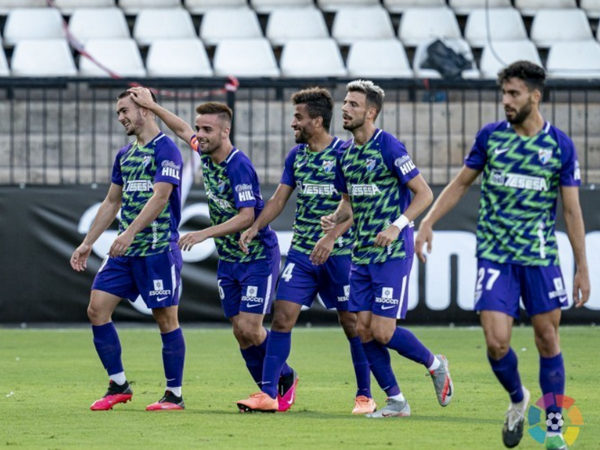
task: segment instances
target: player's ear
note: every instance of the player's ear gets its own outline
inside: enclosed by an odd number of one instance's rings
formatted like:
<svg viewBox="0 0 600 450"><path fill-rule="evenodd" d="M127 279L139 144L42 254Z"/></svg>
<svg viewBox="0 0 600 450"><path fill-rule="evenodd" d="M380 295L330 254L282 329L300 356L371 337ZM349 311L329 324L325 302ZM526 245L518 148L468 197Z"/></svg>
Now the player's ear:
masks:
<svg viewBox="0 0 600 450"><path fill-rule="evenodd" d="M317 117L313 119L315 127L323 127L323 117L319 116L317 116Z"/></svg>

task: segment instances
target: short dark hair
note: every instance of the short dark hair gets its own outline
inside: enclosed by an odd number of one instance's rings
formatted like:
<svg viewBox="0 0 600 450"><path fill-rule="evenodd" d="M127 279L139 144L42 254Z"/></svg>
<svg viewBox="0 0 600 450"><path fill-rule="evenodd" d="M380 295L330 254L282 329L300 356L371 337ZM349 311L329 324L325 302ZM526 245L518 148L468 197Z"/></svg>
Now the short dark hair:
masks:
<svg viewBox="0 0 600 450"><path fill-rule="evenodd" d="M347 92L360 92L365 94L367 106L375 106L376 112L375 120L382 109L385 95L384 90L369 80L363 80L359 79L349 82L346 87Z"/></svg>
<svg viewBox="0 0 600 450"><path fill-rule="evenodd" d="M506 81L512 78L517 78L523 81L530 91L536 89L543 93L546 78L546 74L544 68L536 64L529 61L521 60L511 64L499 72L497 81L500 86Z"/></svg>
<svg viewBox="0 0 600 450"><path fill-rule="evenodd" d="M131 94L132 93L127 90L125 90L118 95L117 100L119 100L126 97L129 97ZM154 93L150 90L149 90L152 100L156 103L157 103L157 99Z"/></svg>
<svg viewBox="0 0 600 450"><path fill-rule="evenodd" d="M334 104L334 101L329 91L323 88L317 87L313 87L298 91L291 95L291 99L294 105L306 104L309 117L313 119L321 116L323 120L323 126L328 132L332 120Z"/></svg>
<svg viewBox="0 0 600 450"><path fill-rule="evenodd" d="M233 115L232 111L226 104L218 102L206 102L196 107L196 112L201 115L206 114L210 115L212 114L217 115L223 120L225 120L231 123Z"/></svg>

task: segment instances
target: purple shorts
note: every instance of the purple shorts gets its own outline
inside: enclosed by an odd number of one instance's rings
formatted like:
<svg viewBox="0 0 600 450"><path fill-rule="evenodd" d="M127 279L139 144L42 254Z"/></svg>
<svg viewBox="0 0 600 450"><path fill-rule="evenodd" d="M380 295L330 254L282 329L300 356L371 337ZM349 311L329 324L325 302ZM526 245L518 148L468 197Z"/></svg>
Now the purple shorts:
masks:
<svg viewBox="0 0 600 450"><path fill-rule="evenodd" d="M409 279L413 261L412 255L404 259L393 259L383 263L360 265L352 264L350 275L350 287L349 310L353 312L369 311L379 316L401 319L405 319L408 303L408 293Z"/></svg>
<svg viewBox="0 0 600 450"><path fill-rule="evenodd" d="M561 271L559 266L542 267L538 266L526 266L514 264L502 264L479 258L475 294L475 311L489 310L502 312L515 318L519 318L519 299L522 298L528 317L568 306L568 297Z"/></svg>
<svg viewBox="0 0 600 450"><path fill-rule="evenodd" d="M271 258L242 263L219 261L217 273L219 295L221 299L225 317L230 318L235 316L242 312L264 315L270 313L272 300L280 267L280 257L279 248L277 247L271 252Z"/></svg>
<svg viewBox="0 0 600 450"><path fill-rule="evenodd" d="M134 256L106 257L96 276L92 286L92 290L100 290L134 302L140 294L149 309L173 306L179 304L179 295L182 265L183 263L180 249L172 249L159 254L148 256Z"/></svg>
<svg viewBox="0 0 600 450"><path fill-rule="evenodd" d="M288 301L309 307L318 293L327 309L342 311L348 311L349 281L349 275L351 263L351 255L330 256L324 264L317 266L312 263L309 258L310 255L291 250L288 254L284 268L280 276L276 299Z"/></svg>

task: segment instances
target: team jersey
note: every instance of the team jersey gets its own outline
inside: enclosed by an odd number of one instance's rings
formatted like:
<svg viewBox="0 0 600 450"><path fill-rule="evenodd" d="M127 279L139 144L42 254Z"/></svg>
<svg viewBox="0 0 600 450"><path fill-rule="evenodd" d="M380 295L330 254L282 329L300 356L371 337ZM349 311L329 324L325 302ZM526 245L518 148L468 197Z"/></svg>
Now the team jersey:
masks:
<svg viewBox="0 0 600 450"><path fill-rule="evenodd" d="M497 262L536 266L550 266L559 264L555 228L556 204L560 186L580 186L580 172L576 151L570 138L561 131L547 122L539 133L531 137L519 136L506 120L489 124L480 130L476 137L473 147L465 161L466 166L474 170L483 171L477 232L477 257Z"/></svg>
<svg viewBox="0 0 600 450"><path fill-rule="evenodd" d="M334 188L337 153L343 141L335 137L329 147L319 152L310 151L307 144L301 144L293 148L289 153L286 159L283 174L280 182L293 188L297 188L297 197L295 219L293 227L294 233L291 248L302 253L311 254L318 240L324 235L320 223L321 217L334 213L341 199L341 194ZM350 255L353 236L351 229L338 238L330 255Z"/></svg>
<svg viewBox="0 0 600 450"><path fill-rule="evenodd" d="M376 129L375 133L365 145L357 147L352 140L343 145L338 157L335 186L339 191L349 195L354 215L355 241L353 252L353 263L358 264L381 263L390 260L411 257L414 253L413 230L414 224L410 224L402 230L397 240L387 247L375 247L374 244L377 234L389 227L407 209L411 199L410 191L406 184L419 173L402 143L389 133Z"/></svg>
<svg viewBox="0 0 600 450"><path fill-rule="evenodd" d="M254 207L254 218L259 216L264 206L264 202L261 195L258 177L252 163L246 155L234 147L228 157L219 164L215 164L208 155L200 153L204 180L204 185L208 200L210 218L212 226L218 225L227 221L238 215L240 208ZM278 245L276 236L271 227L267 226L260 230L257 236L248 246L249 254L245 254L239 247L238 243L241 233L237 233L220 237L214 238L220 259L229 262L248 262L263 259L271 258L272 250ZM191 147L198 151L198 145L195 135L190 140Z"/></svg>
<svg viewBox="0 0 600 450"><path fill-rule="evenodd" d="M121 214L119 222L119 234L127 229L139 214L153 194L153 185L158 182L164 182L171 183L174 187L167 204L154 221L136 235L131 245L126 252L124 256L148 256L164 252L175 246L179 238L178 229L181 218L181 198L180 175L183 164L182 155L173 141L161 132L154 139L144 146L140 146L136 141L122 148L116 156L112 173L112 183L122 186L122 199Z"/></svg>

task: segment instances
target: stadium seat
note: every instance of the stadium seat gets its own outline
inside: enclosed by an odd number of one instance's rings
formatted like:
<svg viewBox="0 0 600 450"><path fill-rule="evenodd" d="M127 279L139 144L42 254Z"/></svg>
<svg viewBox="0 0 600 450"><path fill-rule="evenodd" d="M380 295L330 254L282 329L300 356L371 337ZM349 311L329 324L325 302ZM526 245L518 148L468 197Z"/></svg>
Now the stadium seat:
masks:
<svg viewBox="0 0 600 450"><path fill-rule="evenodd" d="M498 73L501 69L518 60L527 60L535 63L541 66L542 63L536 47L529 39L514 41L494 41L491 46L487 44L483 50L480 62L481 77L487 79L496 79Z"/></svg>
<svg viewBox="0 0 600 450"><path fill-rule="evenodd" d="M288 42L284 47L282 52L280 61L281 73L283 77L342 77L347 75L340 51L334 39L329 38L325 39L293 40Z"/></svg>
<svg viewBox="0 0 600 450"><path fill-rule="evenodd" d="M585 11L588 18L595 19L600 18L600 0L580 0L580 7Z"/></svg>
<svg viewBox="0 0 600 450"><path fill-rule="evenodd" d="M97 39L121 39L130 38L129 29L123 11L118 8L82 8L74 11L69 22L69 31L80 41L85 44L88 40Z"/></svg>
<svg viewBox="0 0 600 450"><path fill-rule="evenodd" d="M494 9L477 9L472 11L468 16L465 29L465 38L473 48L483 48L489 39L493 41L518 40L527 39L527 35L524 23L518 10L511 8L498 8Z"/></svg>
<svg viewBox="0 0 600 450"><path fill-rule="evenodd" d="M319 8L326 12L335 12L341 9L345 8L349 8L371 6L380 6L380 0L317 0L317 4Z"/></svg>
<svg viewBox="0 0 600 450"><path fill-rule="evenodd" d="M240 39L222 40L218 45L215 52L213 62L215 75L220 76L251 77L278 77L280 74L275 57L269 42L266 38L252 38L248 39Z"/></svg>
<svg viewBox="0 0 600 450"><path fill-rule="evenodd" d="M443 77L440 72L436 70L422 67L428 56L427 49L436 39L429 39L431 40L421 42L416 48L413 63L413 68L416 77L427 79L438 79ZM461 54L468 60L472 61L471 69L463 70L461 78L468 79L480 78L480 73L477 67L469 44L463 38L451 38L449 39L443 39L444 44Z"/></svg>
<svg viewBox="0 0 600 450"><path fill-rule="evenodd" d="M190 15L187 10L180 8L171 8L167 9L143 9L137 16L133 30L133 36L139 45L150 45L155 39L184 39L196 37L194 26Z"/></svg>
<svg viewBox="0 0 600 450"><path fill-rule="evenodd" d="M209 10L204 14L200 28L200 38L208 45L216 45L220 41L226 39L263 38L259 22L256 13L252 10L248 8L229 8L227 9L213 9Z"/></svg>
<svg viewBox="0 0 600 450"><path fill-rule="evenodd" d="M13 76L36 77L44 77L77 76L77 71L69 45L65 39L46 39L42 40L20 40L15 47L11 63Z"/></svg>
<svg viewBox="0 0 600 450"><path fill-rule="evenodd" d="M0 48L0 77L9 76L10 76L10 71L8 65L8 64L5 53L3 48Z"/></svg>
<svg viewBox="0 0 600 450"><path fill-rule="evenodd" d="M412 78L414 75L409 63L405 50L399 40L395 39L388 39L386 40L362 40L354 42L351 46L348 55L346 63L349 76L354 77L379 78Z"/></svg>
<svg viewBox="0 0 600 450"><path fill-rule="evenodd" d="M511 1L509 0L449 0L449 6L454 10L457 15L468 15L471 11L482 8L487 8L491 9L498 8L507 8L512 6Z"/></svg>
<svg viewBox="0 0 600 450"><path fill-rule="evenodd" d="M213 9L247 7L247 0L184 0L184 4L187 9L193 14L203 14L207 11Z"/></svg>
<svg viewBox="0 0 600 450"><path fill-rule="evenodd" d="M596 79L600 78L600 43L594 40L581 41L561 42L553 44L549 51L546 67L548 78L592 79Z"/></svg>
<svg viewBox="0 0 600 450"><path fill-rule="evenodd" d="M5 16L13 9L20 8L28 8L47 7L47 0L0 0L0 15Z"/></svg>
<svg viewBox="0 0 600 450"><path fill-rule="evenodd" d="M435 7L446 6L446 0L383 0L383 3L386 9L392 13L398 14L399 13L403 13L405 10L417 7Z"/></svg>
<svg viewBox="0 0 600 450"><path fill-rule="evenodd" d="M133 39L130 38L126 39L103 39L89 40L86 45L86 51L103 65L118 75L124 77L144 77L146 74L138 47ZM80 60L80 75L83 77L109 77L107 73L87 58L83 57Z"/></svg>
<svg viewBox="0 0 600 450"><path fill-rule="evenodd" d="M266 30L266 35L274 46L284 45L288 40L295 39L305 39L328 38L329 34L325 20L321 11L316 8L291 8L287 9L278 9L273 11L269 17Z"/></svg>
<svg viewBox="0 0 600 450"><path fill-rule="evenodd" d="M524 16L534 16L537 11L545 9L553 9L576 8L576 0L515 0L515 7L520 10L521 14Z"/></svg>
<svg viewBox="0 0 600 450"><path fill-rule="evenodd" d="M398 35L401 41L407 46L415 47L421 42L430 40L433 37L461 38L461 32L454 12L449 7L442 7L438 8L412 8L405 11L401 18L398 30Z"/></svg>
<svg viewBox="0 0 600 450"><path fill-rule="evenodd" d="M355 41L365 39L390 39L395 37L391 20L389 14L383 7L362 7L346 8L338 10L333 21L332 30L332 37L341 45L349 45Z"/></svg>
<svg viewBox="0 0 600 450"><path fill-rule="evenodd" d="M534 17L531 29L531 38L539 48L545 48L549 47L556 42L585 40L592 39L592 31L584 11L579 9L557 9L553 10L539 10Z"/></svg>
<svg viewBox="0 0 600 450"><path fill-rule="evenodd" d="M251 0L250 2L254 10L261 14L270 13L279 9L300 8L310 8L314 6L313 0Z"/></svg>
<svg viewBox="0 0 600 450"><path fill-rule="evenodd" d="M126 14L137 14L148 8L148 9L161 8L174 8L181 7L181 0L119 0L119 7L123 9Z"/></svg>
<svg viewBox="0 0 600 450"><path fill-rule="evenodd" d="M163 39L153 41L149 49L146 61L146 68L148 76L153 77L208 77L214 75L205 49L201 41L197 38L190 39Z"/></svg>
<svg viewBox="0 0 600 450"><path fill-rule="evenodd" d="M60 9L62 14L69 15L73 13L73 11L79 8L91 8L112 7L116 6L115 0L54 0L55 5Z"/></svg>
<svg viewBox="0 0 600 450"><path fill-rule="evenodd" d="M21 40L28 39L47 39L64 38L63 21L62 17L58 9L48 8L44 9L40 8L17 8L9 11L4 30L4 45L13 46Z"/></svg>

